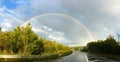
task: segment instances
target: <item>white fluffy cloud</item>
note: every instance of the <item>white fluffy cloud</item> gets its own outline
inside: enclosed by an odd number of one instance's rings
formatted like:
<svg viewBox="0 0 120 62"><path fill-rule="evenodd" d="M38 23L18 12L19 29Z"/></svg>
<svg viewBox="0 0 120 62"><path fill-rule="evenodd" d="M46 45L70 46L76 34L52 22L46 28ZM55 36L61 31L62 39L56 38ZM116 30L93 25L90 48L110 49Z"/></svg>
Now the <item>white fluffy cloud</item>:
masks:
<svg viewBox="0 0 120 62"><path fill-rule="evenodd" d="M48 39L57 41L64 44L70 44L71 42L72 41L68 41L64 36L64 33L62 32L56 31L51 28L50 28L46 26L40 26L39 24L39 28L37 27L33 27L32 30L37 33L39 34L42 33L40 34L45 35L45 37L49 38ZM40 36L41 36L41 35L40 35Z"/></svg>
<svg viewBox="0 0 120 62"><path fill-rule="evenodd" d="M0 8L0 25L3 29L3 31L7 30L11 30L12 29L16 26L22 23L21 19L16 15L18 14L16 14L12 11L4 7L2 8Z"/></svg>

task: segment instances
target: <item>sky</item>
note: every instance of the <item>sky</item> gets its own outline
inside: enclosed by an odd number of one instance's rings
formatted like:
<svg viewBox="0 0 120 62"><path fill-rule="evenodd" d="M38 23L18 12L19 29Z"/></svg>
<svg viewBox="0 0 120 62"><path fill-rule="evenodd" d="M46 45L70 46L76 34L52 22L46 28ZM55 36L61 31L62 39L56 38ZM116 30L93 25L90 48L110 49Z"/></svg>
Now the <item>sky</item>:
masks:
<svg viewBox="0 0 120 62"><path fill-rule="evenodd" d="M0 26L2 27L2 31L13 30L16 26L21 25L22 25L28 21L28 19L32 26L32 30L36 33L41 37L43 37L47 38L51 40L55 40L63 44L68 45L85 45L87 42L97 40L104 40L110 34L114 35L116 39L116 33L120 33L120 0L0 0ZM94 38L93 40L91 37L91 36ZM48 14L49 15L44 15L44 14ZM62 14L64 15L61 15Z"/></svg>

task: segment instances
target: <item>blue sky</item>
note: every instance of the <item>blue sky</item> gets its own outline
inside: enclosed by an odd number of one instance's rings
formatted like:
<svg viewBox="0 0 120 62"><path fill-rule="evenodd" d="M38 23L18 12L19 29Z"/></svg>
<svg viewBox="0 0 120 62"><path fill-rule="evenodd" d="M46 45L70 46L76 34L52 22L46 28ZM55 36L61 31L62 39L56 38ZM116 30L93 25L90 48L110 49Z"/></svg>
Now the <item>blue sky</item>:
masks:
<svg viewBox="0 0 120 62"><path fill-rule="evenodd" d="M109 34L113 34L116 38L115 32L119 33L120 31L120 0L0 0L0 25L3 29L2 30L4 31L9 30L13 30L16 26L24 24L26 21L34 17L39 15L51 13L55 13L69 15L70 17L74 17L76 19L86 27L91 33L95 39L96 40L101 39L105 39ZM30 20L31 23L33 27L33 30L41 36L45 37L49 39L53 39L58 41L64 44L71 45L84 45L89 41L91 41L91 39L87 32L82 26L75 22L71 19L60 15L47 15L49 16L40 17L33 19L35 20Z"/></svg>
<svg viewBox="0 0 120 62"><path fill-rule="evenodd" d="M9 9L13 9L17 8L19 4L15 3L11 0L7 1L9 0L3 0L2 3L2 5L6 5L4 6Z"/></svg>

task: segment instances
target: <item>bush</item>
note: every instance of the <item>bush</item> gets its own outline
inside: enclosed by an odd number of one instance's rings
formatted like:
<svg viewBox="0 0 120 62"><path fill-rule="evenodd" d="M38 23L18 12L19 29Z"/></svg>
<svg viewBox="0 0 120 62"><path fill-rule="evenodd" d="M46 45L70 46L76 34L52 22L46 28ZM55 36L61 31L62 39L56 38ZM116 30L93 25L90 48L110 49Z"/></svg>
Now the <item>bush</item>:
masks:
<svg viewBox="0 0 120 62"><path fill-rule="evenodd" d="M86 52L88 52L87 48L85 46L82 50L81 48L81 51Z"/></svg>
<svg viewBox="0 0 120 62"><path fill-rule="evenodd" d="M104 40L99 40L96 42L91 42L87 44L87 48L88 52L97 53L102 53L115 54L119 54L120 48L119 44L118 44L114 38L111 37L107 38L107 39L103 41Z"/></svg>

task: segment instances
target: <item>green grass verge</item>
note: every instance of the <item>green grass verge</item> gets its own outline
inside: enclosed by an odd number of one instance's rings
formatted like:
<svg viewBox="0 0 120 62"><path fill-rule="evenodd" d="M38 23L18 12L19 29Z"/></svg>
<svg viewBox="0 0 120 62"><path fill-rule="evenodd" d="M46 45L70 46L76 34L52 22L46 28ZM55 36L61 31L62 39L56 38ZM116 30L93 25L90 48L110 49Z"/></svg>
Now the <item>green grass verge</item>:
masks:
<svg viewBox="0 0 120 62"><path fill-rule="evenodd" d="M0 62L23 62L30 61L28 62L39 61L50 60L54 59L65 56L72 54L72 51L67 51L69 52L60 53L47 55L35 57L34 59L34 57L30 58L32 57L28 58L0 58Z"/></svg>

